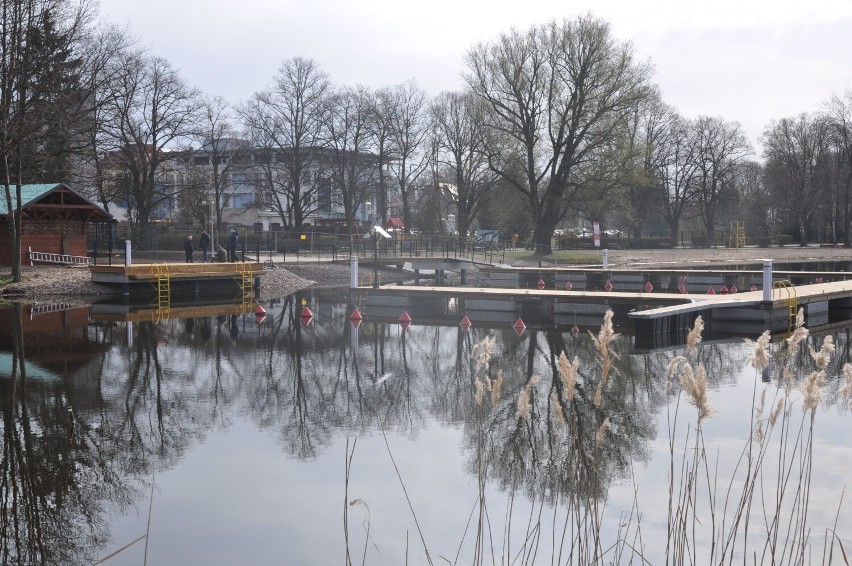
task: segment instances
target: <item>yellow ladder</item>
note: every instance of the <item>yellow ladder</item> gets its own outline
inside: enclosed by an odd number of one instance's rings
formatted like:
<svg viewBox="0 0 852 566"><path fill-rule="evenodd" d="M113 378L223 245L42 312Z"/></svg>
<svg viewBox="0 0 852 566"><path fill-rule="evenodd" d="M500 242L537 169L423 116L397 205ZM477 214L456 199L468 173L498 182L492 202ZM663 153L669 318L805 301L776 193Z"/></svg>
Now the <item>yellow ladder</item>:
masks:
<svg viewBox="0 0 852 566"><path fill-rule="evenodd" d="M236 265L241 277L240 281L241 297L241 302L243 305L253 303L254 291L253 287L254 283L253 272L249 263L247 262L240 262Z"/></svg>
<svg viewBox="0 0 852 566"><path fill-rule="evenodd" d="M157 302L157 310L153 313L152 318L154 322L169 318L170 302L170 277L167 264L157 264L152 267L152 272L155 277L156 282Z"/></svg>
<svg viewBox="0 0 852 566"><path fill-rule="evenodd" d="M744 225L744 221L731 221L731 229L729 239L729 247L738 249L746 247L746 242Z"/></svg>
<svg viewBox="0 0 852 566"><path fill-rule="evenodd" d="M375 276L373 272L366 272L361 274L359 284L359 286L365 286L372 287L376 282ZM378 285L382 284L381 272L378 275Z"/></svg>
<svg viewBox="0 0 852 566"><path fill-rule="evenodd" d="M774 281L773 288L778 290L779 294L779 298L781 298L787 307L788 321L788 334L792 331L798 311L797 297L796 290L789 280ZM785 290L786 296L782 295Z"/></svg>

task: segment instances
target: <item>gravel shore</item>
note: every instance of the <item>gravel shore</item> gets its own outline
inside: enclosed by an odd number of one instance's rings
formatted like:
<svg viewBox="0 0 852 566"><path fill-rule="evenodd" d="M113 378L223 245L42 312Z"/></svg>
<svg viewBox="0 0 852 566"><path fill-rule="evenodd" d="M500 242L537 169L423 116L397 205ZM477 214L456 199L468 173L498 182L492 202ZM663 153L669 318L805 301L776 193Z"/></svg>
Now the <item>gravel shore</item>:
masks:
<svg viewBox="0 0 852 566"><path fill-rule="evenodd" d="M31 300L62 297L64 300L81 302L117 294L116 287L100 285L91 281L91 275L88 269L83 267L43 266L22 266L23 281L0 287L0 299ZM280 297L308 287L335 287L348 286L350 281L349 266L327 262L307 263L280 265L266 269L261 277L261 291L264 297ZM404 274L393 270L382 270L383 274L382 280L387 282L400 280ZM0 277L10 277L8 268L0 268Z"/></svg>
<svg viewBox="0 0 852 566"><path fill-rule="evenodd" d="M838 247L790 247L782 248L635 250L612 250L608 251L610 267L660 268L680 266L699 267L703 264L716 265L727 263L740 264L771 259L777 262L821 261L825 262L852 261L852 250ZM115 288L92 283L89 270L81 267L38 266L22 266L23 282L0 287L0 299L30 300L61 297L65 301L81 302L116 294ZM283 264L265 270L261 280L262 295L268 297L283 296L307 287L334 287L349 286L349 266L327 262L300 262ZM387 283L412 278L410 273L392 269L382 269L382 282ZM538 260L527 258L510 261L517 265L538 265ZM9 278L10 268L0 266L0 278ZM588 252L593 260L601 257L601 252ZM554 265L543 262L542 266Z"/></svg>

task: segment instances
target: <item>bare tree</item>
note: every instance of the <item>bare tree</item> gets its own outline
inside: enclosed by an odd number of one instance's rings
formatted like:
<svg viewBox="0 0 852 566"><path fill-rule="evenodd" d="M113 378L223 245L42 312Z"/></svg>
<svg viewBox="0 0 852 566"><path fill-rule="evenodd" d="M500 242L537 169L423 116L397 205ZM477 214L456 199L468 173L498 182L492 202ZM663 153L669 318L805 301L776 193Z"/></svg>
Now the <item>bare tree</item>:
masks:
<svg viewBox="0 0 852 566"><path fill-rule="evenodd" d="M694 138L694 148L696 155L695 195L709 242L715 244L718 217L723 206L735 203L734 177L738 167L753 151L738 123L726 121L719 117L702 116L690 123L691 134Z"/></svg>
<svg viewBox="0 0 852 566"><path fill-rule="evenodd" d="M844 247L849 247L852 243L852 179L852 90L847 90L843 97L835 94L831 97L826 105L832 132L831 138L835 153L839 179L835 200L840 207Z"/></svg>
<svg viewBox="0 0 852 566"><path fill-rule="evenodd" d="M669 107L658 108L659 115L651 126L656 131L649 136L653 139L653 148L649 156L649 162L655 170L657 179L657 194L663 216L668 224L671 238L677 238L683 218L694 203L695 179L697 168L694 140L691 136L688 123Z"/></svg>
<svg viewBox="0 0 852 566"><path fill-rule="evenodd" d="M317 210L319 189L328 184L323 161L322 135L327 113L327 100L332 88L328 77L313 60L298 57L287 60L283 63L269 88L256 94L238 110L253 145L258 151L258 165L262 173L259 180L268 205L278 212L284 226L300 230L308 215Z"/></svg>
<svg viewBox="0 0 852 566"><path fill-rule="evenodd" d="M362 87L342 88L330 98L328 120L326 125L327 137L327 144L331 153L330 177L342 201L350 239L357 236L356 213L367 200L372 197L377 171L375 157L369 152L371 139L370 128L373 115L373 97L369 90Z"/></svg>
<svg viewBox="0 0 852 566"><path fill-rule="evenodd" d="M815 214L827 197L830 178L830 168L833 156L830 123L824 116L812 116L804 113L795 118L786 118L771 124L766 130L763 137L767 188L775 199L796 222L802 246L808 243L808 230Z"/></svg>
<svg viewBox="0 0 852 566"><path fill-rule="evenodd" d="M113 149L114 161L111 165L118 176L116 180L128 202L128 215L133 235L138 242L146 244L150 235L149 222L157 207L167 199L174 198L177 188L171 167L185 156L180 150L188 148L190 140L198 128L200 101L198 90L188 86L166 59L156 57L152 58L130 53L123 62L122 72L112 86L112 92L109 98L110 120L104 124L106 134Z"/></svg>
<svg viewBox="0 0 852 566"><path fill-rule="evenodd" d="M484 149L484 110L482 102L469 93L443 93L432 102L431 111L437 146L436 156L439 171L446 171L448 181L452 183L451 199L457 210L456 223L459 234L467 234L483 201L491 195L496 181L495 176L488 166L488 161Z"/></svg>
<svg viewBox="0 0 852 566"><path fill-rule="evenodd" d="M660 147L669 135L672 121L677 115L662 100L662 96L658 89L654 89L648 97L636 108L630 129L631 154L635 161L632 178L628 181L626 190L629 203L627 214L631 234L636 237L641 237L641 232L647 218L654 210L654 206L659 204L659 170L663 153Z"/></svg>
<svg viewBox="0 0 852 566"><path fill-rule="evenodd" d="M234 183L233 174L238 172L244 175L248 175L251 152L250 143L239 138L230 106L222 97L203 97L201 105L201 117L196 137L200 143L200 148L191 154L189 161L190 184L198 188L189 199L184 199L196 220L202 222L208 218L211 225L213 241L213 249L215 249L216 227L221 226L223 209L232 195L235 187L240 185Z"/></svg>
<svg viewBox="0 0 852 566"><path fill-rule="evenodd" d="M406 228L411 226L411 213L410 206L418 178L428 168L430 155L429 150L429 133L426 94L415 82L411 81L393 88L390 94L389 105L386 109L390 127L390 156L389 167L402 203L402 217Z"/></svg>
<svg viewBox="0 0 852 566"><path fill-rule="evenodd" d="M103 127L112 118L111 111L115 106L111 104L114 93L114 85L123 71L123 62L133 47L135 40L127 34L127 30L108 25L97 28L91 35L86 38L84 51L85 61L83 79L88 95L86 112L88 123L83 147L75 153L76 160L72 179L88 196L102 205L108 211L112 202L124 195L116 195L109 181L105 158L111 146L111 142Z"/></svg>
<svg viewBox="0 0 852 566"><path fill-rule="evenodd" d="M387 164L392 160L391 149L391 118L393 114L393 91L389 87L377 90L375 95L371 125L371 133L373 150L376 156L376 160L378 179L376 187L376 212L382 225L386 225L388 217L388 184Z"/></svg>
<svg viewBox="0 0 852 566"><path fill-rule="evenodd" d="M80 54L91 12L89 3L63 0L0 0L0 168L4 190L6 215L4 223L9 232L12 255L12 276L14 281L20 281L22 200L21 185L28 183L57 181L69 175L70 147L78 142L85 126L87 93L81 81L84 61Z"/></svg>
<svg viewBox="0 0 852 566"><path fill-rule="evenodd" d="M607 22L585 15L572 21L555 22L532 28L524 33L514 31L502 35L495 43L478 45L468 53L466 79L473 92L488 105L488 115L490 167L525 196L535 223L534 234L537 253L549 253L551 236L559 221L565 218L578 191L585 185L595 184L593 163L610 149L613 136L623 133L623 123L647 94L650 67L634 62L632 45L614 40Z"/></svg>

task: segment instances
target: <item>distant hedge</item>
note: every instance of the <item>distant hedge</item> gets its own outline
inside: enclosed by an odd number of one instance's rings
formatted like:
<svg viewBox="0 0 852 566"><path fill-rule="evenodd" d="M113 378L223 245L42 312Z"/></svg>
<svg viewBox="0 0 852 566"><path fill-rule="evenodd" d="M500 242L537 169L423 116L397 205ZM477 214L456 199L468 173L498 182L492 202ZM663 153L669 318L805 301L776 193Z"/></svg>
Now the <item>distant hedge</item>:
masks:
<svg viewBox="0 0 852 566"><path fill-rule="evenodd" d="M677 243L674 238L630 238L626 237L616 238L603 236L601 239L601 249L664 249L676 247ZM560 249L594 249L594 240L591 238L559 237L558 244Z"/></svg>

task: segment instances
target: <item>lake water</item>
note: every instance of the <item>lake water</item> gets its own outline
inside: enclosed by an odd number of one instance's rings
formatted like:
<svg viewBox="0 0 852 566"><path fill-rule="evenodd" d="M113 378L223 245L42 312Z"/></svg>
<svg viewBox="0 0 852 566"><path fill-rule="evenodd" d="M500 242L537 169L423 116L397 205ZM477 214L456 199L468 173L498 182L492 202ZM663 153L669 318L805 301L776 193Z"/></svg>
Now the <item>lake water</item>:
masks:
<svg viewBox="0 0 852 566"><path fill-rule="evenodd" d="M841 368L851 357L849 327L814 336L790 352L780 340L768 346L772 365L762 374L748 364L755 346L736 340L701 344L687 359L706 370L712 415L698 426L696 410L666 367L683 349L637 353L631 336L619 335L609 345L613 367L603 387L602 365L589 332L474 327L410 325L349 321L352 299L346 290L310 291L268 302L264 321L240 305L172 307L168 312L111 305L76 308L0 305L0 412L2 416L2 563L84 564L115 554L105 564L287 564L488 564L617 563L709 562L752 561L842 563L839 540L848 556L852 547L852 507L845 492L852 467L852 422ZM810 418L798 388L817 367L807 348L818 350L829 335L837 346L827 366L821 404ZM573 398L557 369L561 352L580 362ZM494 341L485 365L477 363L485 339ZM789 409L770 419L780 397ZM310 322L299 318L304 304L314 312ZM792 368L789 391L782 368ZM519 410L526 390L530 411Z"/></svg>

